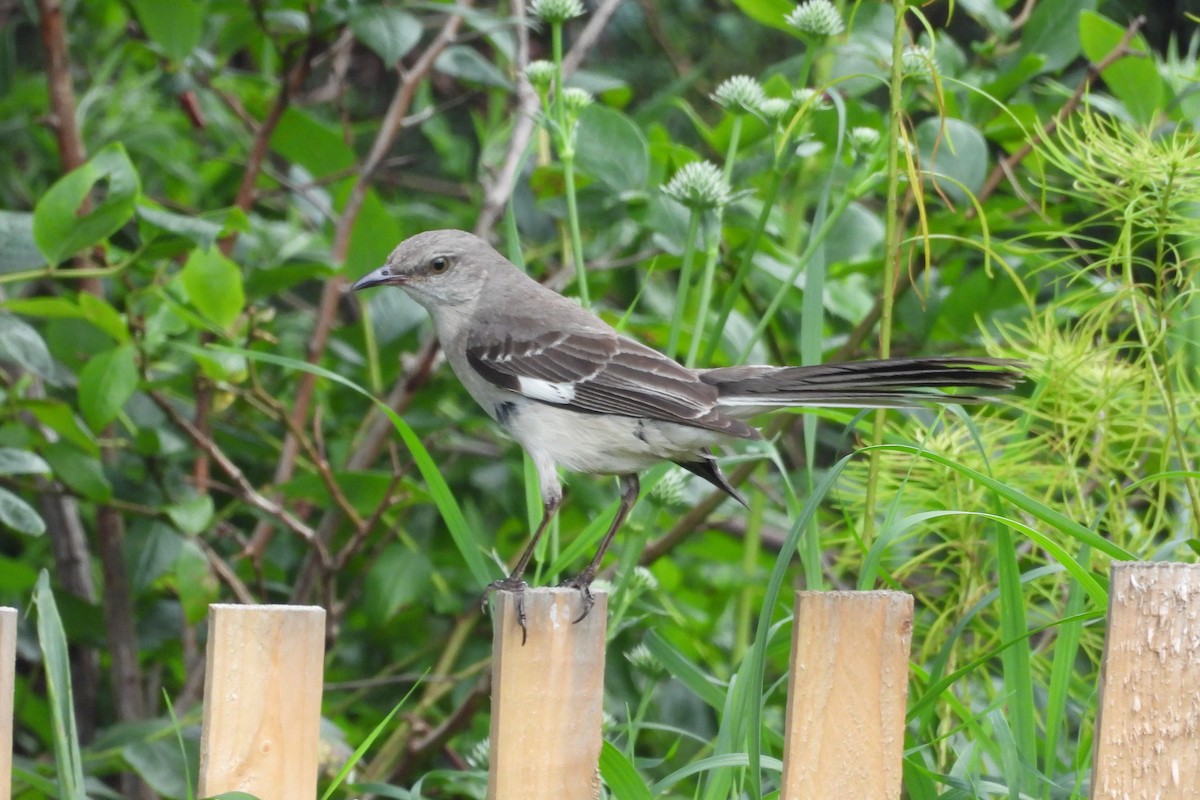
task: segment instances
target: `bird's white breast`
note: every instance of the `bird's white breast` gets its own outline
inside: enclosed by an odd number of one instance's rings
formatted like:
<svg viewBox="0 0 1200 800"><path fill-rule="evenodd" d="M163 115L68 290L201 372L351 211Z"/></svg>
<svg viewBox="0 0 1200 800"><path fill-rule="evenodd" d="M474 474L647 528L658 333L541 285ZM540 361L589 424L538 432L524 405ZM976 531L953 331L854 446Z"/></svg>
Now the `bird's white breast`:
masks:
<svg viewBox="0 0 1200 800"><path fill-rule="evenodd" d="M709 430L639 418L578 412L532 401L524 401L506 421L511 434L536 458L540 453L565 469L581 472L619 475L642 471L664 460L692 461L698 458L702 450L723 441L724 437Z"/></svg>

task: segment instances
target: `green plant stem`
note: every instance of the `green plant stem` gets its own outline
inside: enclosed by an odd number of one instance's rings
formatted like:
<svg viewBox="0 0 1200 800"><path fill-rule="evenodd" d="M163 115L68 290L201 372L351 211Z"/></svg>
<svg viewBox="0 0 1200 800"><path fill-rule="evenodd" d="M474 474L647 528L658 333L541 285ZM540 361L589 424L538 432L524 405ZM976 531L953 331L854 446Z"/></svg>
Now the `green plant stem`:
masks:
<svg viewBox="0 0 1200 800"><path fill-rule="evenodd" d="M706 255L702 279L700 301L686 360L686 366L695 367L702 340L707 338L713 340L720 339L720 328L715 329L710 337L705 337L705 324L712 298L716 264L718 258L724 207L719 205L714 211L715 227L713 234L705 237L706 247ZM722 175L727 185L731 185L731 178L744 119L744 115L738 112L733 118L729 143Z"/></svg>
<svg viewBox="0 0 1200 800"><path fill-rule="evenodd" d="M707 338L707 344L702 357L705 364L710 362L721 339L721 335L753 265L753 258L756 252L778 194L786 166L776 159L762 208L751 236L743 250L741 261L726 292L714 326L714 335Z"/></svg>
<svg viewBox="0 0 1200 800"><path fill-rule="evenodd" d="M879 358L886 358L890 356L891 335L895 298L895 273L901 261L902 233L899 215L899 195L900 173L899 154L904 122L902 61L905 32L904 17L908 0L895 0L889 104L889 125L886 156L886 170L887 182L885 219L886 223L882 297L879 327ZM862 539L865 546L869 547L873 537L879 468L879 450L872 450L870 455L865 500ZM887 410L881 409L874 414L872 444L877 446L883 442Z"/></svg>
<svg viewBox="0 0 1200 800"><path fill-rule="evenodd" d="M748 343L739 354L738 361L745 361L753 344L761 337L784 301L789 290L794 284L797 277L805 267L814 250L822 244L846 209L861 192L852 189L840 195L819 229L813 235L804 251L784 282L779 288L764 311Z"/></svg>
<svg viewBox="0 0 1200 800"><path fill-rule="evenodd" d="M678 350L678 343L686 310L695 253L695 239L703 212L693 209L690 213L680 274L676 295L676 300L671 322L666 354L674 359Z"/></svg>
<svg viewBox="0 0 1200 800"><path fill-rule="evenodd" d="M751 504L743 539L742 562L742 574L747 583L738 594L735 618L736 624L733 659L734 663L740 662L749 648L756 614L757 603L760 587L756 575L761 548L763 515L765 511L767 495L763 492L754 492L751 496Z"/></svg>
<svg viewBox="0 0 1200 800"><path fill-rule="evenodd" d="M583 257L576 192L574 167L575 153L574 148L575 132L573 124L569 124L563 97L564 78L562 65L563 57L562 22L552 23L552 43L555 72L554 92L555 98L554 110L557 145L564 178L564 190L567 206L568 236L570 240L570 258L574 265L580 301L585 308L590 308L590 296L585 262Z"/></svg>

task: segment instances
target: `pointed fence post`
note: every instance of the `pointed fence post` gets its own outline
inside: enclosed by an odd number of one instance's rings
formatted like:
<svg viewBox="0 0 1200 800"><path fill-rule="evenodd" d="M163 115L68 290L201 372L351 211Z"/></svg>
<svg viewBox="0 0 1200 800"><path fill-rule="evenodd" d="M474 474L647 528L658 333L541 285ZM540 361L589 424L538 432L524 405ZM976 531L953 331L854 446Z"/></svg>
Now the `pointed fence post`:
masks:
<svg viewBox="0 0 1200 800"><path fill-rule="evenodd" d="M1179 800L1200 796L1200 563L1113 563L1109 588L1108 622L1093 759L1092 799Z"/></svg>
<svg viewBox="0 0 1200 800"><path fill-rule="evenodd" d="M319 729L324 662L325 610L318 607L217 604L210 606L209 630L201 744L199 794L204 797L242 790L263 800L292 800L317 796Z"/></svg>
<svg viewBox="0 0 1200 800"><path fill-rule="evenodd" d="M900 799L908 668L912 629L913 597L907 593L888 591L797 592L785 730L782 800L833 800L843 798L869 798L885 800Z"/></svg>
<svg viewBox="0 0 1200 800"><path fill-rule="evenodd" d="M573 588L526 589L524 596L528 632L523 645L515 608L516 596L502 590L493 596L494 641L488 799L493 800L596 800L600 789L598 765L600 755L607 604L607 594L596 592L594 606L584 620L575 625L581 609L580 593Z"/></svg>
<svg viewBox="0 0 1200 800"><path fill-rule="evenodd" d="M15 661L18 619L18 611L14 608L0 606L0 800L10 800L12 785L13 735L15 677Z"/></svg>

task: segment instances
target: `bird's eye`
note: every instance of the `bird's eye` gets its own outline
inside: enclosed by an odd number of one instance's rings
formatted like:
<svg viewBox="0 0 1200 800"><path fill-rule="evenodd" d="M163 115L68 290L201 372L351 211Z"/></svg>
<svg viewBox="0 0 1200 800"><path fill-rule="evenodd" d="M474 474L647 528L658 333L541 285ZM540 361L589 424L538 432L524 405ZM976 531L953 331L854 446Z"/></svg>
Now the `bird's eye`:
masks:
<svg viewBox="0 0 1200 800"><path fill-rule="evenodd" d="M442 273L446 272L450 265L449 259L443 256L437 256L431 260L430 265L431 271L435 273Z"/></svg>

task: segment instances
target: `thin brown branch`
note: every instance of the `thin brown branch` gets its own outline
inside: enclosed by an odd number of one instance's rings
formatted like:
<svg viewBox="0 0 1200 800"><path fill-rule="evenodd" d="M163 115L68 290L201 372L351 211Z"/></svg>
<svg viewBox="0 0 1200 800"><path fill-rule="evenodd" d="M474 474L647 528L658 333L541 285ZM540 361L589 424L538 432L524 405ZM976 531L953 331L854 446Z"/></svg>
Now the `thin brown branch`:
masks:
<svg viewBox="0 0 1200 800"><path fill-rule="evenodd" d="M418 87L431 70L436 59L454 39L463 19L460 14L450 14L434 39L419 56L412 68L405 73L386 113L367 157L364 161L335 228L331 257L335 265L344 265L352 232L376 169L398 136ZM335 320L338 303L344 291L346 280L340 273L329 278L324 286L306 356L309 363L318 363L324 355ZM291 417L302 428L308 416L316 379L315 375L305 372L299 378ZM299 449L298 439L289 432L284 441L274 480L276 484L284 483L293 476ZM260 524L255 530L250 544L259 553L269 538L269 528Z"/></svg>
<svg viewBox="0 0 1200 800"><path fill-rule="evenodd" d="M46 55L46 68L49 85L50 114L49 122L55 133L64 174L82 165L88 159L76 118L76 106L70 72L69 55L63 17L63 10L61 0L38 0L40 31Z"/></svg>
<svg viewBox="0 0 1200 800"><path fill-rule="evenodd" d="M137 656L137 643L133 625L133 605L126 574L123 546L124 528L121 514L110 505L100 505L96 511L98 550L105 585L103 607L112 667L111 671L117 716L122 721L136 721L144 715L141 673ZM50 123L55 133L64 175L85 164L87 153L76 118L76 106L70 72L69 50L61 0L38 0L40 33L45 51L50 100ZM51 532L52 537L64 536L58 544L76 550L72 557L88 561L85 540L70 533L83 531L77 505L62 497L58 510L68 521L61 530ZM95 673L80 676L77 717L81 731L90 732L95 726ZM134 775L122 776L121 787L125 795L133 799L149 796L148 787ZM97 296L103 295L103 285L98 277L86 277L79 280L80 290ZM84 656L73 660L75 664L89 670L96 666L96 658ZM110 445L102 448L102 461L111 464L117 453ZM79 212L86 213L92 209L91 197L84 197ZM86 257L75 259L75 267L88 266Z"/></svg>
<svg viewBox="0 0 1200 800"><path fill-rule="evenodd" d="M241 501L274 519L308 543L317 553L323 566L329 564L329 555L323 544L316 537L313 530L277 502L266 497L256 490L239 468L219 447L215 442L200 431L183 415L178 411L170 401L158 392L150 391L149 396L164 412L175 426L187 435L196 446L204 450L210 458L233 482L236 494Z"/></svg>
<svg viewBox="0 0 1200 800"><path fill-rule="evenodd" d="M220 554L215 551L203 538L198 538L197 542L203 551L210 567L216 575L232 592L239 603L248 605L257 603L257 599L246 585Z"/></svg>
<svg viewBox="0 0 1200 800"><path fill-rule="evenodd" d="M597 42L605 26L622 0L605 0L588 16L588 20L569 50L564 56L563 61L564 74L569 75L579 68L587 54Z"/></svg>
<svg viewBox="0 0 1200 800"><path fill-rule="evenodd" d="M414 364L411 369L403 370L403 375L390 392L386 402L397 414L403 414L411 402L417 391L427 383L440 353L436 340L430 338L412 360ZM372 407L365 424L365 431L358 446L354 448L346 462L345 469L352 471L365 469L371 466L386 447L392 443L395 431L390 418ZM310 559L295 582L291 602L306 602L310 596L316 576L316 564ZM342 518L335 510L330 509L324 514L317 527L317 536L324 542L330 542Z"/></svg>
<svg viewBox="0 0 1200 800"><path fill-rule="evenodd" d="M483 204L474 229L476 236L487 237L505 209L510 198L529 143L536 128L536 119L539 109L539 97L525 76L525 70L529 62L529 37L523 0L514 0L511 5L516 41L513 66L516 74L516 107L513 112L515 120L504 158L494 177L485 180Z"/></svg>
<svg viewBox="0 0 1200 800"><path fill-rule="evenodd" d="M235 206L246 212L252 207L256 198L255 188L270 146L271 137L295 95L309 75L312 55L306 48L289 70L271 108L261 124L255 126L255 132L247 157L246 165L234 202ZM237 234L232 234L221 241L221 250L227 256L231 253Z"/></svg>
<svg viewBox="0 0 1200 800"><path fill-rule="evenodd" d="M1118 44L1098 62L1090 64L1084 76L1071 96L1054 117L1046 123L1041 131L1022 147L997 164L988 177L978 195L979 202L985 201L996 189L1006 174L1027 157L1039 143L1052 134L1063 121L1072 114L1081 102L1091 84L1100 77L1103 71L1120 59L1131 55L1138 56L1144 55L1129 49L1129 45L1146 21L1146 16L1138 16L1130 22ZM968 220L975 214L973 209L967 213Z"/></svg>
<svg viewBox="0 0 1200 800"><path fill-rule="evenodd" d="M308 75L311 62L310 52L306 49L288 71L272 106L261 124L248 120L254 132L234 204L239 210L250 211L256 199L256 186L269 150L270 140L292 99ZM210 432L213 387L210 380L198 373L193 385L194 405L193 423L206 437ZM192 471L192 482L198 492L207 493L210 476L210 460L202 451L194 459ZM226 257L231 254L237 240L237 232L232 232L220 241L220 250Z"/></svg>
<svg viewBox="0 0 1200 800"><path fill-rule="evenodd" d="M468 693L451 713L436 726L410 739L404 758L395 767L393 775L406 775L414 763L424 760L431 752L441 749L453 734L469 726L476 712L490 695L491 689L491 673L486 669Z"/></svg>

